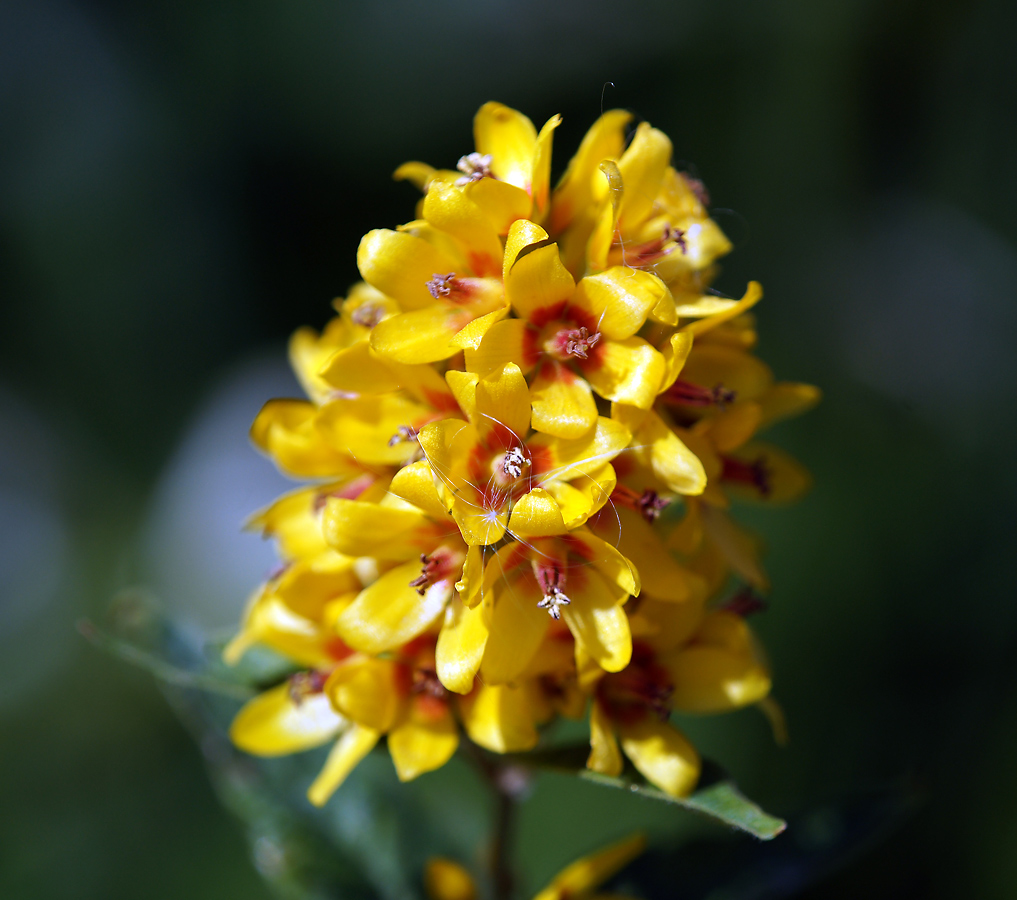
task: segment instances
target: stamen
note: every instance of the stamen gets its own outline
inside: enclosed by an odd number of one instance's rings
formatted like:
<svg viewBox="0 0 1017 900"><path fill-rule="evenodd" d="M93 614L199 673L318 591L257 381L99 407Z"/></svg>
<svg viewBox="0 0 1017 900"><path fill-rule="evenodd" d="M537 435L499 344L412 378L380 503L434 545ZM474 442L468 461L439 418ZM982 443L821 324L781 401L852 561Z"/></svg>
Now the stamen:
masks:
<svg viewBox="0 0 1017 900"><path fill-rule="evenodd" d="M329 674L315 670L295 673L289 680L288 693L295 705L299 706L308 696L322 693Z"/></svg>
<svg viewBox="0 0 1017 900"><path fill-rule="evenodd" d="M447 298L452 293L452 285L455 278L455 272L443 275L435 273L426 285L428 292L436 299Z"/></svg>
<svg viewBox="0 0 1017 900"><path fill-rule="evenodd" d="M591 334L585 325L577 329L570 330L562 334L560 338L563 344L566 355L573 356L586 360L589 352L600 340L600 332L595 332Z"/></svg>
<svg viewBox="0 0 1017 900"><path fill-rule="evenodd" d="M752 485L759 491L762 496L767 497L772 493L772 473L764 455L752 461L748 462L728 457L722 457L723 468L721 476L723 480L733 481Z"/></svg>
<svg viewBox="0 0 1017 900"><path fill-rule="evenodd" d="M570 605L571 600L562 590L565 586L566 578L565 573L556 565L534 564L535 574L539 585L543 593L543 599L537 603L538 608L547 609L552 618L556 620L560 619L562 606Z"/></svg>
<svg viewBox="0 0 1017 900"><path fill-rule="evenodd" d="M371 302L365 302L356 308L351 314L351 318L354 323L369 329L375 327L382 319L385 313L384 309L381 305Z"/></svg>
<svg viewBox="0 0 1017 900"><path fill-rule="evenodd" d="M703 181L690 175L690 174L683 172L681 174L687 184L699 201L705 207L709 207L711 203L711 199Z"/></svg>
<svg viewBox="0 0 1017 900"><path fill-rule="evenodd" d="M522 474L523 468L531 466L531 462L520 447L516 446L505 452L502 458L501 468L504 474L518 479Z"/></svg>
<svg viewBox="0 0 1017 900"><path fill-rule="evenodd" d="M416 588L419 595L423 596L429 587L437 581L444 574L445 560L436 556L429 556L421 553L422 573L408 585Z"/></svg>
<svg viewBox="0 0 1017 900"><path fill-rule="evenodd" d="M617 485L611 495L611 500L617 505L624 506L638 512L648 522L652 524L656 521L661 513L672 501L659 495L655 490L647 489L640 494L625 485Z"/></svg>
<svg viewBox="0 0 1017 900"><path fill-rule="evenodd" d="M768 606L764 599L749 586L744 586L743 588L722 604L718 608L731 612L744 618L755 613L766 611Z"/></svg>
<svg viewBox="0 0 1017 900"><path fill-rule="evenodd" d="M488 154L481 154L476 151L460 158L457 164L457 169L464 175L456 180L456 186L463 186L486 177L494 177L491 168L492 156Z"/></svg>
<svg viewBox="0 0 1017 900"><path fill-rule="evenodd" d="M393 447L400 443L407 442L417 442L418 434L417 430L410 426L403 425L399 427L394 435L388 440L387 445Z"/></svg>
<svg viewBox="0 0 1017 900"><path fill-rule="evenodd" d="M413 669L410 691L415 694L423 694L437 700L446 700L448 696L448 691L441 683L434 669L421 667Z"/></svg>
<svg viewBox="0 0 1017 900"><path fill-rule="evenodd" d="M712 388L707 388L679 379L661 396L664 401L672 404L697 407L716 406L722 410L736 399L736 392L726 388L720 382Z"/></svg>

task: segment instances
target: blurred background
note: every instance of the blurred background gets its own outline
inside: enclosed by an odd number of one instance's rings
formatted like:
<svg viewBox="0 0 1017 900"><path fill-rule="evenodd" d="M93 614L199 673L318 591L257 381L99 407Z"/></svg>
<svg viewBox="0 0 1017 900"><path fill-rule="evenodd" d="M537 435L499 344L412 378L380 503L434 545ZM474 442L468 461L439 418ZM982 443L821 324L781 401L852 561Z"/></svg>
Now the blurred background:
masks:
<svg viewBox="0 0 1017 900"><path fill-rule="evenodd" d="M782 378L822 385L823 406L774 435L814 470L816 489L795 509L744 512L767 535L772 608L754 621L771 655L792 744L778 750L758 712L695 722L689 731L765 808L810 822L787 847L853 828L840 799L901 784L914 812L879 831L874 847L786 882L781 897L1013 897L1017 891L1017 607L1015 603L1017 334L1017 39L1012 4L999 0L810 3L806 0L647 0L633 7L595 0L300 2L9 0L0 5L0 856L0 896L13 898L270 897L250 860L242 825L216 801L202 756L149 676L88 645L74 629L79 616L100 618L118 589L143 582L193 631L228 632L273 555L239 524L287 484L247 443L247 426L266 398L297 393L285 363L285 339L299 324L324 325L333 299L356 280L355 252L361 233L411 219L416 192L389 174L408 158L448 167L472 148L471 115L488 98L519 108L539 125L557 111L556 176L601 108L627 107L673 137L676 159L707 182L719 222L736 243L717 287L737 297L750 277L764 282L760 352ZM527 887L537 887L567 860L645 819L658 837L684 828L685 814L594 787L546 778L524 809L519 847Z"/></svg>

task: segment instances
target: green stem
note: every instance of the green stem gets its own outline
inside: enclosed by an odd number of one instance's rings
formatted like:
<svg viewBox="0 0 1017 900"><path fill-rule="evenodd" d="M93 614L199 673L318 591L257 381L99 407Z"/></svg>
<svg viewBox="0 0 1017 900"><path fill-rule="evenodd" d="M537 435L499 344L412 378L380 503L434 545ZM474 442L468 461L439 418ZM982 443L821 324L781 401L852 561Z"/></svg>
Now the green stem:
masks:
<svg viewBox="0 0 1017 900"><path fill-rule="evenodd" d="M511 851L514 838L517 808L516 796L519 791L519 766L502 764L494 760L480 748L467 740L462 740L462 746L495 797L495 812L489 861L493 900L511 900L514 886L514 878L511 865Z"/></svg>

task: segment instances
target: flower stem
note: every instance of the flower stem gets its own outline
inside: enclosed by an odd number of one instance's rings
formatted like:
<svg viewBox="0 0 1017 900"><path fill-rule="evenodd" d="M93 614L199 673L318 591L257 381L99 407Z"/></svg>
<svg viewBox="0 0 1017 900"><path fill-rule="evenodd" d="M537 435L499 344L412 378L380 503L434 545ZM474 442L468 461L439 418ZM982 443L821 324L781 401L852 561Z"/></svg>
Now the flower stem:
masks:
<svg viewBox="0 0 1017 900"><path fill-rule="evenodd" d="M529 782L528 772L516 765L500 763L471 742L464 740L462 746L495 797L495 814L489 860L493 900L511 900L514 887L514 877L511 864L511 852L514 841L518 800L527 790Z"/></svg>

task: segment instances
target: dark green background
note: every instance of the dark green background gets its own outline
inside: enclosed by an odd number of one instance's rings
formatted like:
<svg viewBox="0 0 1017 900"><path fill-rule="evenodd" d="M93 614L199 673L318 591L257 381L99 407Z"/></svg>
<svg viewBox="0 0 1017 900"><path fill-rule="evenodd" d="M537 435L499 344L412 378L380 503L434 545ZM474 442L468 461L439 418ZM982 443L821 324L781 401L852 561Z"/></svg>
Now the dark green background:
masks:
<svg viewBox="0 0 1017 900"><path fill-rule="evenodd" d="M560 2L252 0L248 3L9 0L0 6L0 897L24 898L204 898L269 896L247 859L241 827L217 805L196 749L148 677L87 646L72 630L79 615L99 615L118 588L145 579L194 620L225 625L263 573L231 549L242 513L220 503L176 449L204 408L203 472L247 510L272 496L270 465L242 448L244 426L271 390L287 390L281 367L286 336L300 324L323 325L332 299L354 281L359 235L412 218L413 190L389 176L407 158L448 166L472 147L470 119L481 102L498 98L541 122L560 111L555 175L602 106L626 106L673 137L676 158L704 177L735 246L718 286L736 296L750 277L764 282L761 352L781 377L821 384L824 405L778 434L815 472L816 490L796 509L745 511L768 537L773 608L758 620L791 725L792 746L778 751L755 712L689 726L697 741L773 812L814 810L860 789L907 783L921 796L917 811L880 846L808 887L801 897L1012 897L1017 890L1017 694L1014 554L1017 241L1017 59L1011 2L889 2ZM524 813L521 847L530 888L577 854L651 814L658 838L680 814L592 788L547 782ZM171 511L191 486L208 515ZM236 454L216 470L218 441ZM247 472L263 478L246 503Z"/></svg>

